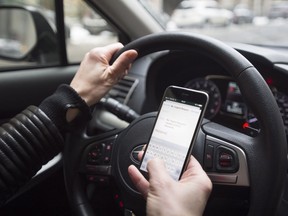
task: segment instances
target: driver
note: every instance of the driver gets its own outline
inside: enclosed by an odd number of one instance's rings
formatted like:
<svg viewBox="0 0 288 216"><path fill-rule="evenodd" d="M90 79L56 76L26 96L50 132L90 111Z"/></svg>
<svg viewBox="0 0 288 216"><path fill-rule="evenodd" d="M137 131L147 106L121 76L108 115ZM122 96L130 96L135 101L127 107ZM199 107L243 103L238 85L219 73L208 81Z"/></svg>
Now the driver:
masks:
<svg viewBox="0 0 288 216"><path fill-rule="evenodd" d="M31 105L13 118L7 123L3 124L0 128L0 201L2 206L22 186L26 183L36 174L39 169L56 155L63 149L64 141L64 135L75 122L79 119L89 119L91 115L89 107L98 102L118 81L126 75L132 63L137 56L136 50L129 50L121 54L111 66L109 62L115 52L124 47L120 42L103 47L95 48L86 54L79 68L70 85L61 84L55 92L44 100L38 107ZM204 209L212 187L209 179L197 161L192 157L186 171L179 182L173 181L166 172L161 161L153 160L148 164L148 169L150 176L149 182L141 175L135 167L129 167L129 174L134 183L137 187L147 199L147 215L201 215ZM166 210L169 205L169 212Z"/></svg>

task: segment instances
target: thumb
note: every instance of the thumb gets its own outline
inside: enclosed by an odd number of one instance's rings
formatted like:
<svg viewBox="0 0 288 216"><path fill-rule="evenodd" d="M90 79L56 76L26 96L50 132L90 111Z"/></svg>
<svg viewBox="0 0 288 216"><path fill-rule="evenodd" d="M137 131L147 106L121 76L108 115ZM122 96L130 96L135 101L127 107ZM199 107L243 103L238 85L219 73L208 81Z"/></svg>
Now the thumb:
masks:
<svg viewBox="0 0 288 216"><path fill-rule="evenodd" d="M149 161L147 165L147 169L149 174L149 181L151 181L156 180L160 182L165 181L167 181L167 179L172 179L168 172L167 171L165 166L164 161L158 158L154 158Z"/></svg>
<svg viewBox="0 0 288 216"><path fill-rule="evenodd" d="M114 43L107 45L104 47L101 48L104 50L104 54L105 58L109 61L116 52L122 48L123 48L123 43L122 45L119 41L118 43Z"/></svg>
<svg viewBox="0 0 288 216"><path fill-rule="evenodd" d="M128 50L124 52L123 52L115 61L111 66L111 71L121 71L123 72L129 69L131 63L136 59L138 54L136 50Z"/></svg>

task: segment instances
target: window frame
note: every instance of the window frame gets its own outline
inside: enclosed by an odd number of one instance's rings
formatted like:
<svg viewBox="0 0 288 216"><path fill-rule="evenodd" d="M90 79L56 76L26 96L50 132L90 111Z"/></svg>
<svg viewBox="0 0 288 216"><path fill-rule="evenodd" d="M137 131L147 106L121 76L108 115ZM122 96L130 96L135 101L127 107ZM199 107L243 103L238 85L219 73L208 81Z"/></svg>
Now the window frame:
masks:
<svg viewBox="0 0 288 216"><path fill-rule="evenodd" d="M65 34L65 29L64 10L64 5L63 0L54 0L55 10L55 17L57 33L58 43L59 51L59 55L60 59L59 60L60 66L65 66L69 65L68 59L67 56L66 39Z"/></svg>

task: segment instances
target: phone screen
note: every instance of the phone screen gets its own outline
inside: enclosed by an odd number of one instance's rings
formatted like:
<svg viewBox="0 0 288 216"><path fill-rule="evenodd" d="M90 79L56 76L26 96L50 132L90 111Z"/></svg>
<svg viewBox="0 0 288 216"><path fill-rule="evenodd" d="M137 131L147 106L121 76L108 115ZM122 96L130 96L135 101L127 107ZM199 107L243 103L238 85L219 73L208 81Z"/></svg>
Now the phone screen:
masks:
<svg viewBox="0 0 288 216"><path fill-rule="evenodd" d="M147 172L147 164L150 159L157 157L163 160L168 171L173 179L178 180L184 170L186 162L189 158L192 150L193 138L195 137L203 115L202 114L206 106L207 100L207 95L201 96L201 100L198 99L193 102L193 98L199 98L199 92L188 92L188 96L182 97L181 94L170 94L166 92L163 98L156 122L140 166L140 169ZM183 89L178 89L177 92L183 92Z"/></svg>

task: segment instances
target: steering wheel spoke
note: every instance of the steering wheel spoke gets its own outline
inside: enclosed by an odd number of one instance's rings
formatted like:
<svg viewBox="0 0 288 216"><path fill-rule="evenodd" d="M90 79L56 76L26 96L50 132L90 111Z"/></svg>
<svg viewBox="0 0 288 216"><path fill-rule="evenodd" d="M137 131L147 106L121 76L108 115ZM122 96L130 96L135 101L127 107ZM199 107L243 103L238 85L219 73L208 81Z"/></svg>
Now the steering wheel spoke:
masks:
<svg viewBox="0 0 288 216"><path fill-rule="evenodd" d="M247 159L248 155L244 152L246 152L245 148L249 147L252 148L255 141L255 139L244 134L238 132L226 127L213 122L203 123L202 130L205 135L205 144L201 143L201 145L204 145L203 156L203 160L202 164L204 169L214 184L226 185L231 186L243 186L247 187L250 186L248 163Z"/></svg>
<svg viewBox="0 0 288 216"><path fill-rule="evenodd" d="M249 177L247 161L246 155L244 151L239 147L230 142L225 141L211 136L207 136L205 145L204 160L204 165L203 167L213 183L213 184L217 184L233 186L244 186L248 187L250 185L249 181Z"/></svg>
<svg viewBox="0 0 288 216"><path fill-rule="evenodd" d="M99 184L106 185L110 182L110 178L113 177L112 172L113 147L117 135L113 135L107 138L95 141L88 145L83 152L82 157L79 168L79 173L85 175L87 182Z"/></svg>

